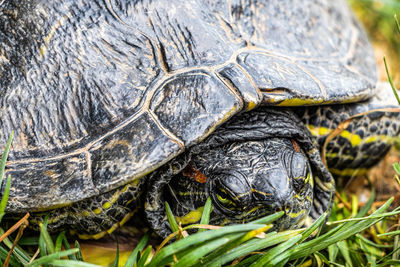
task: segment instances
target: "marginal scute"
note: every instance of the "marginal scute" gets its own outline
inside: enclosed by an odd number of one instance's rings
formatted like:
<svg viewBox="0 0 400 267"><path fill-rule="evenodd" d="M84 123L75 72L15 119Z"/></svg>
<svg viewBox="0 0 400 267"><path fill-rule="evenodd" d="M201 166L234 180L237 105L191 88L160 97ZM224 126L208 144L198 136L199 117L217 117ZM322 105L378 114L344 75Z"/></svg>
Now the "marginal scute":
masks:
<svg viewBox="0 0 400 267"><path fill-rule="evenodd" d="M376 84L376 77L374 77L374 68L370 70L372 76L361 76L350 64L350 66L339 61L335 62L330 62L330 64L326 64L326 62L310 61L298 61L298 64L304 68L312 77L317 77L326 92L325 103L328 99L328 103L342 103L344 99L348 102L357 102L369 98L374 91ZM332 77L340 77L340 79L332 79Z"/></svg>
<svg viewBox="0 0 400 267"><path fill-rule="evenodd" d="M100 192L106 192L121 185L139 178L145 174L150 172L179 154L182 150L178 142L171 139L171 137L161 130L148 113L143 113L136 119L114 133L108 136L96 144L97 145L89 150L91 154L93 182Z"/></svg>
<svg viewBox="0 0 400 267"><path fill-rule="evenodd" d="M275 88L279 90L285 88L286 93L285 98L296 97L306 99L321 98L321 90L319 81L306 73L304 69L301 68L293 62L286 59L277 57L263 52L245 52L238 55L237 60L238 64L244 68L251 76L256 86L262 90L265 90L264 97L269 98L273 98Z"/></svg>
<svg viewBox="0 0 400 267"><path fill-rule="evenodd" d="M7 166L6 175L10 174L12 178L11 183L10 197L7 206L9 210L21 212L26 211L36 211L64 205L80 200L84 198L99 194L96 188L94 187L87 169L88 165L86 155L84 153L59 159L47 160L14 164ZM4 188L4 179L2 188Z"/></svg>
<svg viewBox="0 0 400 267"><path fill-rule="evenodd" d="M244 110L250 110L258 106L262 101L262 94L258 88L252 82L250 77L246 76L246 72L242 70L235 64L230 64L217 71L225 81L235 87L239 92L243 100L245 105Z"/></svg>
<svg viewBox="0 0 400 267"><path fill-rule="evenodd" d="M273 88L284 87L289 93L277 96L272 93L265 93L267 105L286 104L281 102L296 95L303 99L307 98L323 99L323 102L340 103L344 100L348 102L355 102L371 97L374 93L375 83L377 78L376 65L371 47L364 32L354 17L344 1L323 0L319 1L289 0L285 1L231 1L231 15L236 26L252 50L261 50L276 57L265 61L258 59L260 63L249 67L249 72L263 81L260 85L265 86L269 85ZM279 59L284 58L306 71L302 73L295 71L296 76L292 83L290 72L297 69ZM256 70L262 66L273 69L282 75L273 75L267 70ZM311 104L318 104L322 101L313 101L307 104L297 100L298 105ZM319 85L317 86L311 81L310 77ZM287 105L294 105L290 100ZM320 87L321 93L316 89ZM318 91L319 97L315 96Z"/></svg>
<svg viewBox="0 0 400 267"><path fill-rule="evenodd" d="M242 106L242 100L236 95L219 79L211 74L201 72L179 75L168 81L159 88L151 102L150 109L155 113L161 124L179 138L183 140L186 146L190 146L202 140L219 125L241 110Z"/></svg>

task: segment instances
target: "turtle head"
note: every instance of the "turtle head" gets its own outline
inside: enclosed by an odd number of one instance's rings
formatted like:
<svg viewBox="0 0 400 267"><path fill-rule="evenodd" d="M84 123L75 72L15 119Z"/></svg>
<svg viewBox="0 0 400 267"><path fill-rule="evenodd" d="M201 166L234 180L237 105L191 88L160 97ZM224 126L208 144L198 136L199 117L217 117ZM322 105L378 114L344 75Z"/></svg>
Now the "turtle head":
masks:
<svg viewBox="0 0 400 267"><path fill-rule="evenodd" d="M171 178L169 182L162 188L158 187L159 197L168 202L178 222L183 224L199 223L206 198L211 197L213 209L210 218L210 224L222 225L247 222L283 210L285 214L276 224L274 229L278 230L301 226L311 209L313 196L313 181L312 172L307 157L295 143L288 139L277 138L265 139L267 140L237 142L231 143L208 150L191 157L185 168ZM154 228L167 228L165 213L153 220L153 213L150 220ZM169 229L157 230L165 235L169 233Z"/></svg>
<svg viewBox="0 0 400 267"><path fill-rule="evenodd" d="M307 159L301 151L297 151L286 144L285 140L268 140L261 143L246 144L246 150L252 149L251 145L256 146L253 150L258 150L259 146L275 146L281 147L281 151L276 154L274 149L260 152L256 165L254 160L242 163L236 162L234 166L226 166L225 171L214 175L208 184L208 192L213 201L214 207L229 218L234 222L247 221L278 211L285 211L293 219L290 221L301 221L308 213L311 206L312 193L312 172ZM234 156L230 155L230 160L234 160ZM237 144L238 150L242 146ZM227 218L221 219L223 221L227 221Z"/></svg>
<svg viewBox="0 0 400 267"><path fill-rule="evenodd" d="M212 199L213 209L209 223L221 225L246 222L280 211L284 211L286 215L282 221L278 223L277 228L297 227L308 214L312 205L312 172L306 156L291 140L278 138L265 139L267 140L237 142L231 143L211 149L193 157L187 167L179 174L174 177L169 184L165 193L174 213L182 223L189 223L188 219L194 219L193 215L195 210L200 210L208 196Z"/></svg>
<svg viewBox="0 0 400 267"><path fill-rule="evenodd" d="M334 189L333 179L322 163L319 153L313 138L302 124L288 114L280 111L268 110L269 113L244 113L239 118L220 128L210 137L159 171L152 174L150 190L148 192L146 212L149 222L158 233L165 236L170 232L166 217L164 203L168 202L178 222L183 225L200 222L204 204L209 196L212 201L213 207L210 219L210 224L223 225L246 222L272 214L278 211L284 211L284 215L274 223L274 230L294 228L300 227L316 218L330 207L330 198Z"/></svg>

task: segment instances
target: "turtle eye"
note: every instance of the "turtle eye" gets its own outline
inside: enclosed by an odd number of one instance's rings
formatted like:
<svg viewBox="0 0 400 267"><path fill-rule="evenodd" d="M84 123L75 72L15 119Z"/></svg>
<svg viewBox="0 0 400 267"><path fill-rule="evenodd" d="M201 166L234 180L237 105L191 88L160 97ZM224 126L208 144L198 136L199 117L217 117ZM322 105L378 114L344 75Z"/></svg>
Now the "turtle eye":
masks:
<svg viewBox="0 0 400 267"><path fill-rule="evenodd" d="M224 211L232 212L236 210L237 208L237 202L234 197L232 197L230 193L224 188L220 185L217 185L215 189L214 200L219 208L220 208Z"/></svg>
<svg viewBox="0 0 400 267"><path fill-rule="evenodd" d="M222 188L218 188L216 195L217 198L220 203L225 205L229 205L236 206L235 202L226 190Z"/></svg>

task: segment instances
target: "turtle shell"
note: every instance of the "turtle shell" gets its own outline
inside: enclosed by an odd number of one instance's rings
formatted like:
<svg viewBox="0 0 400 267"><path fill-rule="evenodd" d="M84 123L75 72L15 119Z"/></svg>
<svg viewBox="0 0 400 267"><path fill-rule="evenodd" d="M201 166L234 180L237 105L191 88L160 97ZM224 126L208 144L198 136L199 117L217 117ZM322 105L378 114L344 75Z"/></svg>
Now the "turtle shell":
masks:
<svg viewBox="0 0 400 267"><path fill-rule="evenodd" d="M285 106L353 102L373 96L376 81L375 64L371 48L365 35L344 1L281 0L259 1L170 1L120 1L66 0L61 1L27 0L11 0L0 3L0 143L3 148L8 137L13 129L15 137L6 170L13 178L7 211L40 210L65 205L106 192L142 177L174 158L189 147L198 144L220 125L239 112L250 110L260 105L281 105Z"/></svg>

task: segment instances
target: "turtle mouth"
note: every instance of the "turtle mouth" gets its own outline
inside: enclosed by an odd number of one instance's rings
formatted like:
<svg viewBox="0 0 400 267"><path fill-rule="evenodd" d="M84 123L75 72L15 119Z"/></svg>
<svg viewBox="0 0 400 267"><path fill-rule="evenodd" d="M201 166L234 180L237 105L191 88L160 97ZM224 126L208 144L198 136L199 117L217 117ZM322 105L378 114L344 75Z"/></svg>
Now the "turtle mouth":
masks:
<svg viewBox="0 0 400 267"><path fill-rule="evenodd" d="M261 204L261 203L252 205L252 206L242 210L242 212L237 212L228 214L220 209L215 209L210 220L210 224L221 225L221 226L231 224L238 224L250 222L275 213L277 212L284 211L284 215L279 219L273 223L274 225L273 230L294 229L303 226L303 222L309 214L313 203L304 199L303 201L299 201L295 204L292 200L291 206L283 206L278 203L270 204Z"/></svg>

